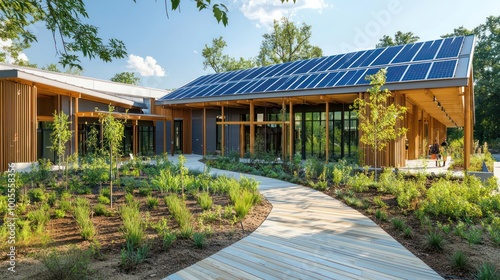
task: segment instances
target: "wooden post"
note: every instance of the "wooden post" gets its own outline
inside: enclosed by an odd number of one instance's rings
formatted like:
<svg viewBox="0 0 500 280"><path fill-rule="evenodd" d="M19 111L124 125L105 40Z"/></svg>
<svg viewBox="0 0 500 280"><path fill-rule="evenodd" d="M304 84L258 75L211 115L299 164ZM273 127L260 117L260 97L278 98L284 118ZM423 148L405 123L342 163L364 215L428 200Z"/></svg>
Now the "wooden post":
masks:
<svg viewBox="0 0 500 280"><path fill-rule="evenodd" d="M286 157L286 123L285 116L286 108L285 101L282 97L282 118L281 131L282 149L282 159L285 159Z"/></svg>
<svg viewBox="0 0 500 280"><path fill-rule="evenodd" d="M328 164L329 158L329 121L329 103L330 102L326 101L326 111L325 109L326 117L326 133L325 150L326 160L325 160Z"/></svg>
<svg viewBox="0 0 500 280"><path fill-rule="evenodd" d="M32 156L31 160L36 161L37 159L37 130L38 126L37 115L37 86L33 86L32 89L32 106L31 111L33 115L32 116L32 143L31 141L32 147ZM2 171L1 168L0 171Z"/></svg>
<svg viewBox="0 0 500 280"><path fill-rule="evenodd" d="M202 138L203 144L203 156L206 156L207 151L206 146L207 145L206 138L206 109L204 106L203 111L203 140Z"/></svg>
<svg viewBox="0 0 500 280"><path fill-rule="evenodd" d="M240 158L244 158L245 148L245 126L244 124L240 124Z"/></svg>
<svg viewBox="0 0 500 280"><path fill-rule="evenodd" d="M465 101L464 108L464 169L466 173L470 166L470 155L472 151L472 136L471 113L471 92L470 87L467 87L464 92L465 96L464 97Z"/></svg>
<svg viewBox="0 0 500 280"><path fill-rule="evenodd" d="M249 116L250 120L250 154L253 155L254 153L254 146L255 136L254 117L254 105L252 100L250 103L250 112Z"/></svg>
<svg viewBox="0 0 500 280"><path fill-rule="evenodd" d="M293 154L294 136L294 128L293 130L294 124L294 120L293 105L292 101L289 101L289 154L290 160L291 162L293 158Z"/></svg>
<svg viewBox="0 0 500 280"><path fill-rule="evenodd" d="M132 152L134 156L137 155L138 151L138 138L137 123L138 121L136 120L134 121L133 122L133 126L132 124L133 129L132 133L133 143Z"/></svg>
<svg viewBox="0 0 500 280"><path fill-rule="evenodd" d="M175 153L174 148L174 137L175 133L174 128L174 113L172 108L171 111L171 143L171 154L173 157Z"/></svg>
<svg viewBox="0 0 500 280"><path fill-rule="evenodd" d="M224 156L225 146L225 117L224 106L221 106L221 113L222 117L221 124L221 155Z"/></svg>
<svg viewBox="0 0 500 280"><path fill-rule="evenodd" d="M167 119L166 116L163 122L163 129L164 127L163 132L163 153L166 153L167 151L166 134L167 136L166 128L167 130L166 122L167 124Z"/></svg>
<svg viewBox="0 0 500 280"><path fill-rule="evenodd" d="M75 146L75 152L78 156L78 149L79 145L78 140L79 135L78 130L78 122L79 104L79 98L77 97L75 97L75 109L74 124L74 128L75 134L74 138Z"/></svg>

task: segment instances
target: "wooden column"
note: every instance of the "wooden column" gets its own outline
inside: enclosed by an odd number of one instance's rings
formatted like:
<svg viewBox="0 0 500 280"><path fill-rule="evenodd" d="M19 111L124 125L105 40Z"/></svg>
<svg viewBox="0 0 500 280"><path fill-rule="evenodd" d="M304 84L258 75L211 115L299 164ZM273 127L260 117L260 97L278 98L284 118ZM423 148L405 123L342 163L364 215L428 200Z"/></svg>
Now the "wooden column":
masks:
<svg viewBox="0 0 500 280"><path fill-rule="evenodd" d="M163 132L163 153L167 153L167 145L166 138L167 140L166 134L167 136L166 128L167 130L167 119L166 116L163 122L163 129L164 127Z"/></svg>
<svg viewBox="0 0 500 280"><path fill-rule="evenodd" d="M292 161L293 157L294 136L294 128L293 130L294 124L294 120L293 105L292 101L289 101L289 153L290 161Z"/></svg>
<svg viewBox="0 0 500 280"><path fill-rule="evenodd" d="M281 131L282 149L282 154L281 158L284 160L286 157L286 122L285 118L286 114L286 108L285 101L282 97L282 118Z"/></svg>
<svg viewBox="0 0 500 280"><path fill-rule="evenodd" d="M240 158L244 158L245 148L245 126L246 125L240 124L240 135L239 133L240 141Z"/></svg>
<svg viewBox="0 0 500 280"><path fill-rule="evenodd" d="M412 109L413 115L413 128L409 128L413 130L412 135L413 133L413 137L412 139L414 146L413 157L410 159L418 159L419 157L420 144L419 137L419 130L420 132L419 126L420 124L418 120L418 107L415 105L413 105L413 111Z"/></svg>
<svg viewBox="0 0 500 280"><path fill-rule="evenodd" d="M221 126L221 155L224 156L225 146L225 117L224 106L221 106L221 115L222 119Z"/></svg>
<svg viewBox="0 0 500 280"><path fill-rule="evenodd" d="M325 104L326 106L326 111L325 109L326 119L326 126L325 133L326 131L325 146L326 146L325 149L326 160L324 161L328 162L329 160L329 103L327 100Z"/></svg>
<svg viewBox="0 0 500 280"><path fill-rule="evenodd" d="M250 120L250 154L253 155L254 153L254 146L255 136L254 117L254 105L252 100L250 103L250 112L249 116Z"/></svg>
<svg viewBox="0 0 500 280"><path fill-rule="evenodd" d="M32 106L31 110L32 114L31 120L32 124L31 132L32 134L31 141L32 139L31 146L32 144L31 156L33 161L37 161L37 130L38 126L37 115L37 86L33 86L32 89ZM1 168L0 171L2 171Z"/></svg>
<svg viewBox="0 0 500 280"><path fill-rule="evenodd" d="M206 156L207 151L206 146L207 145L206 138L206 109L204 106L203 111L203 140L202 138L203 144L203 156Z"/></svg>
<svg viewBox="0 0 500 280"><path fill-rule="evenodd" d="M79 98L77 97L75 97L75 107L74 126L74 130L75 134L74 138L75 146L75 152L78 156L78 149L79 145L78 140L79 133L78 132L78 122L79 104Z"/></svg>
<svg viewBox="0 0 500 280"><path fill-rule="evenodd" d="M138 135L137 120L136 120L134 121L133 122L133 129L132 133L133 143L132 152L134 156L137 155L138 151Z"/></svg>
<svg viewBox="0 0 500 280"><path fill-rule="evenodd" d="M472 133L471 110L471 92L470 87L466 87L464 94L465 94L464 99L464 170L467 172L470 166L470 155L472 151Z"/></svg>

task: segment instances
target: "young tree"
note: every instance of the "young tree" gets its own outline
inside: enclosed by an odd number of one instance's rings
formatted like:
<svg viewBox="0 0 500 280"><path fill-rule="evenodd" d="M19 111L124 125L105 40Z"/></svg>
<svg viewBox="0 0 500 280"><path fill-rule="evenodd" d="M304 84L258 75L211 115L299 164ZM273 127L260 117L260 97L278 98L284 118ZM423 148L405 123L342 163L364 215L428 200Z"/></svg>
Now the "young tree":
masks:
<svg viewBox="0 0 500 280"><path fill-rule="evenodd" d="M118 162L117 159L120 153L122 140L124 136L124 121L119 120L115 118L111 113L115 110L114 106L109 105L108 113L101 113L99 118L102 125L104 141L108 147L110 164L109 176L110 180L110 206L112 209L113 205L113 162Z"/></svg>
<svg viewBox="0 0 500 280"><path fill-rule="evenodd" d="M383 89L382 88L386 81L387 69L381 69L375 74L367 77L372 87L367 90L370 99L366 100L358 97L354 102L353 107L359 118L359 129L362 133L360 139L362 143L368 145L373 149L374 153L375 180L377 180L377 153L381 151L392 141L406 133L407 128L402 127L397 129L396 124L398 120L402 120L408 108L389 102L389 98L393 95L387 88Z"/></svg>
<svg viewBox="0 0 500 280"><path fill-rule="evenodd" d="M420 38L420 37L415 35L411 32L406 32L404 33L398 30L395 34L394 39L388 35L384 35L379 41L379 42L376 46L377 48L393 46L400 45L409 44L417 42Z"/></svg>
<svg viewBox="0 0 500 280"><path fill-rule="evenodd" d="M110 80L114 82L116 82L134 85L139 85L140 81L140 77L138 77L132 72L122 72L114 75Z"/></svg>
<svg viewBox="0 0 500 280"><path fill-rule="evenodd" d="M299 27L287 18L283 17L280 21L275 20L272 32L263 35L263 39L257 59L258 64L262 66L273 64L289 62L298 60L314 58L323 56L322 49L317 46L312 46L309 41L312 35L311 26L304 23Z"/></svg>
<svg viewBox="0 0 500 280"><path fill-rule="evenodd" d="M69 116L62 111L58 113L55 111L53 115L54 117L54 121L52 124L52 131L50 137L52 144L51 149L55 152L58 157L58 162L59 166L64 161L64 157L66 152L66 146L67 142L71 139L71 131L68 126L72 123L69 120Z"/></svg>
<svg viewBox="0 0 500 280"><path fill-rule="evenodd" d="M223 49L228 45L222 37L212 39L212 46L210 47L206 44L202 51L202 55L204 58L203 64L204 66L204 70L210 67L217 73L235 70L246 69L254 67L256 65L252 59L245 59L241 57L238 60L227 55L223 54Z"/></svg>

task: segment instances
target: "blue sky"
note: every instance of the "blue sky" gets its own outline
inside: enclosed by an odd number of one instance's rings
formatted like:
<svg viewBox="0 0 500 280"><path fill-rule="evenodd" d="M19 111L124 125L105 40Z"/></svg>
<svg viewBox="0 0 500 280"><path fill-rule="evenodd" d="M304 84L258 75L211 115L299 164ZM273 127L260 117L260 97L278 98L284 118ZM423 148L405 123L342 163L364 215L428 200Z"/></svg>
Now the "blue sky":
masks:
<svg viewBox="0 0 500 280"><path fill-rule="evenodd" d="M164 1L140 0L135 3L131 0L106 0L102 1L85 1L92 24L98 26L102 37L122 39L126 45L129 56L109 63L82 58L83 75L95 78L108 80L117 73L125 71L136 72L141 78L141 86L166 89L177 88L202 75L212 73L211 69L203 70L201 51L206 44L211 44L212 39L222 35L228 45L225 51L229 56L250 58L258 54L263 34L268 32L273 19L278 19L282 16L288 16L296 23L304 22L312 26L312 34L311 43L322 48L324 55L328 55L373 48L383 35L392 35L399 30L406 32L410 31L419 36L422 41L436 39L460 26L471 28L485 22L487 16L498 16L500 11L500 0L461 1L437 0L408 1L400 0L375 1L371 0L328 1L324 0L296 0L295 4L291 3L281 4L279 0L218 0L229 7L229 24L225 27L214 19L210 10L200 12L196 9L194 1L181 0L181 13L168 10L168 18L165 12ZM38 42L24 52L31 62L43 66L57 61L51 34L44 30L43 25L34 25L31 30L38 36Z"/></svg>

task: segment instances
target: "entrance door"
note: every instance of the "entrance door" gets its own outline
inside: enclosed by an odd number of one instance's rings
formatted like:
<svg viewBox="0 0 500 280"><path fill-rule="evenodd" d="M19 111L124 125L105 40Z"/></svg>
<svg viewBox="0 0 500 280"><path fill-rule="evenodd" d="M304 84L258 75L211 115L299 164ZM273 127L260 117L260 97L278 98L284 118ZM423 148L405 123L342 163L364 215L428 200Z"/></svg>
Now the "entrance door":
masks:
<svg viewBox="0 0 500 280"><path fill-rule="evenodd" d="M177 154L177 152L182 152L183 150L183 144L182 146L183 140L183 120L174 120L174 150Z"/></svg>
<svg viewBox="0 0 500 280"><path fill-rule="evenodd" d="M50 135L52 131L51 124L51 122L39 122L37 137L38 153L38 159L40 159L44 158L48 159L52 162L55 163L55 153L51 148L52 142L51 144Z"/></svg>

